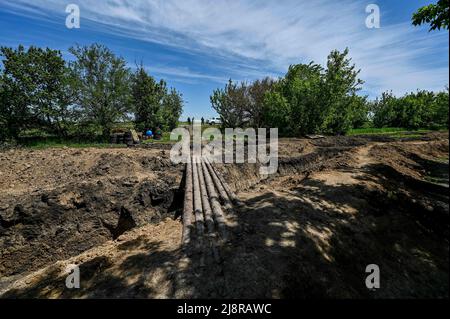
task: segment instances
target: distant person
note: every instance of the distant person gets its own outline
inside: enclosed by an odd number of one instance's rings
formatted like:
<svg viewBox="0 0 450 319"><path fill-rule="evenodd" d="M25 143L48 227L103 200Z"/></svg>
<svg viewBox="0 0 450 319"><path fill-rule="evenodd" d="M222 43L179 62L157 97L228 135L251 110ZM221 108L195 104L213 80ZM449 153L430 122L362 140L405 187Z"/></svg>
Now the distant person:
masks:
<svg viewBox="0 0 450 319"><path fill-rule="evenodd" d="M159 127L155 129L154 138L156 140L161 140L162 138L162 134L163 134L161 129Z"/></svg>
<svg viewBox="0 0 450 319"><path fill-rule="evenodd" d="M189 116L187 119L188 124L191 125L191 119Z"/></svg>
<svg viewBox="0 0 450 319"><path fill-rule="evenodd" d="M201 119L201 124L204 125L205 123L205 121L203 117Z"/></svg>

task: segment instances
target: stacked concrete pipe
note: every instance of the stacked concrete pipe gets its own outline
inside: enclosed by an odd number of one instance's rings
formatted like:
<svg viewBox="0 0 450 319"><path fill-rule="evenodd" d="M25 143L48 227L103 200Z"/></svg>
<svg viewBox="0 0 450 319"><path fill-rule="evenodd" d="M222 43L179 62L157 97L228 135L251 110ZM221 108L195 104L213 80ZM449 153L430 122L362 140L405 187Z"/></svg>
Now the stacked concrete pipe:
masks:
<svg viewBox="0 0 450 319"><path fill-rule="evenodd" d="M209 161L201 157L190 157L186 166L184 207L183 212L183 226L182 243L185 248L194 247L196 251L205 251L201 248L210 247L216 261L220 260L219 259L218 247L225 243L229 238L229 232L227 228L230 226L228 219L234 214L233 203L239 203L237 197L230 189L226 182L217 172Z"/></svg>

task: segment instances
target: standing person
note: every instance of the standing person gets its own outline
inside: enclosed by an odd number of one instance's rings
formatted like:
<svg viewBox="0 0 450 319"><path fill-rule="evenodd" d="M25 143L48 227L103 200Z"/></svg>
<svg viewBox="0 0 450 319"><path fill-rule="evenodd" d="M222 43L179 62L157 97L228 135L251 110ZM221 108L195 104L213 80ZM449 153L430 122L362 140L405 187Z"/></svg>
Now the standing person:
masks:
<svg viewBox="0 0 450 319"><path fill-rule="evenodd" d="M162 131L158 126L155 130L154 137L155 140L161 140L162 138Z"/></svg>
<svg viewBox="0 0 450 319"><path fill-rule="evenodd" d="M203 117L201 119L201 124L204 125L205 123L205 121Z"/></svg>
<svg viewBox="0 0 450 319"><path fill-rule="evenodd" d="M142 136L144 140L147 140L148 136L147 138L147 134L148 128L144 128L144 130L142 132Z"/></svg>

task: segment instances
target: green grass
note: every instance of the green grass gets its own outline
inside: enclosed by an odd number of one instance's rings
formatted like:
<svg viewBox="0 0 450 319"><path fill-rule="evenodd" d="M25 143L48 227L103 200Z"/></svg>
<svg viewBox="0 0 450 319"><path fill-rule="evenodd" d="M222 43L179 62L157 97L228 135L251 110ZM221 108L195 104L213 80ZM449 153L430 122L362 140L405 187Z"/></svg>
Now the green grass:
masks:
<svg viewBox="0 0 450 319"><path fill-rule="evenodd" d="M70 148L123 148L127 147L126 144L111 144L107 142L97 141L85 141L74 139L65 140L55 137L35 137L30 139L22 138L24 139L18 144L26 148L33 149L61 148L65 147ZM175 141L170 141L170 132L164 132L161 140L148 140L142 141L143 144L156 143L175 143Z"/></svg>
<svg viewBox="0 0 450 319"><path fill-rule="evenodd" d="M20 144L21 145L27 148L35 149L56 148L68 147L69 148L122 148L127 146L124 144L111 144L103 142L100 140L86 141L74 139L68 140L62 140L58 137L41 135L41 138L34 135L38 132L31 131L24 135ZM425 134L434 130L425 129L411 130L404 128L360 128L350 130L347 134L348 136L369 135L381 135L399 139L406 138L419 138ZM176 143L176 141L170 141L170 132L164 132L161 140L150 140L142 141L143 144L157 143ZM202 128L202 132L208 128L220 128L216 125L204 125ZM437 131L448 131L448 129L440 129Z"/></svg>
<svg viewBox="0 0 450 319"><path fill-rule="evenodd" d="M357 129L352 129L346 134L350 136L359 135L372 135L374 134L379 135L397 133L405 133L413 131L416 132L425 133L430 131L428 130L421 129L417 130L409 130L405 128L361 128Z"/></svg>
<svg viewBox="0 0 450 319"><path fill-rule="evenodd" d="M171 133L169 132L163 132L163 134L161 140L153 140L155 139L143 140L142 143L145 144L150 144L154 143L158 144L171 143L176 143L176 141L171 141L170 138Z"/></svg>
<svg viewBox="0 0 450 319"><path fill-rule="evenodd" d="M25 148L34 149L60 148L65 148L63 147L72 148L122 148L127 146L124 144L114 144L95 142L81 142L67 141L43 140L38 141L34 141L22 144Z"/></svg>
<svg viewBox="0 0 450 319"><path fill-rule="evenodd" d="M35 143L27 145L24 145L25 148L36 149L59 148L65 148L63 147L72 148L123 148L127 146L124 144L118 144L96 143L71 143L73 142L65 143L62 142L60 143L50 142L52 143L44 142L38 142L40 143Z"/></svg>
<svg viewBox="0 0 450 319"><path fill-rule="evenodd" d="M438 157L437 160L442 163L447 163L449 162L449 158L448 156L446 157Z"/></svg>
<svg viewBox="0 0 450 319"><path fill-rule="evenodd" d="M412 129L393 127L387 127L383 128L364 128L352 129L346 133L348 136L363 135L385 135L400 134L409 135L414 134L412 133L419 134L425 134L434 131L448 131L448 128L427 129L423 128L417 129ZM411 134L406 134L410 132Z"/></svg>

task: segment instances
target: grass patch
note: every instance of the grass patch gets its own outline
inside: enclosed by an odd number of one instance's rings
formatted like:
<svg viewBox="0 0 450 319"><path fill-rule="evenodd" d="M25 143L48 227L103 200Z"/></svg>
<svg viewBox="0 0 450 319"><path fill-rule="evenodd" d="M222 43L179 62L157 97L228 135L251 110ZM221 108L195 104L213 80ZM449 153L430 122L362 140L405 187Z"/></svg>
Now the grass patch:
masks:
<svg viewBox="0 0 450 319"><path fill-rule="evenodd" d="M160 140L148 139L150 140L144 140L143 139L142 144L154 144L152 143L161 144L171 143L175 143L178 141L171 141L170 138L171 133L169 132L163 132L162 137Z"/></svg>
<svg viewBox="0 0 450 319"><path fill-rule="evenodd" d="M111 144L100 136L93 136L84 138L78 137L74 137L62 138L55 136L34 136L32 137L21 137L17 144L20 146L31 149L64 148L62 147L73 148L120 148L127 146L124 144Z"/></svg>
<svg viewBox="0 0 450 319"><path fill-rule="evenodd" d="M449 161L449 157L447 156L443 156L445 157L440 157L436 158L437 161L441 163L447 163L448 165Z"/></svg>
<svg viewBox="0 0 450 319"><path fill-rule="evenodd" d="M357 129L352 129L346 134L350 136L361 135L383 135L396 133L396 134L412 132L423 133L427 133L431 131L431 130L424 129L412 130L404 128L361 128Z"/></svg>
<svg viewBox="0 0 450 319"><path fill-rule="evenodd" d="M413 137L410 135L422 135L428 133L437 131L442 132L448 131L448 128L444 127L433 129L421 128L416 130L412 129L393 127L386 127L384 128L364 128L352 129L347 132L347 136L368 135L403 135L409 135L409 137Z"/></svg>
<svg viewBox="0 0 450 319"><path fill-rule="evenodd" d="M120 144L98 143L88 143L64 141L39 141L35 142L29 143L23 145L25 148L34 149L60 148L65 148L63 147L72 148L123 148L127 146L124 144Z"/></svg>

